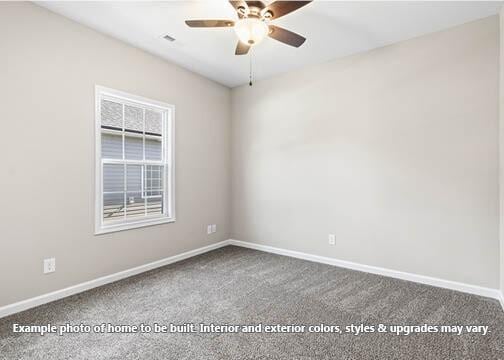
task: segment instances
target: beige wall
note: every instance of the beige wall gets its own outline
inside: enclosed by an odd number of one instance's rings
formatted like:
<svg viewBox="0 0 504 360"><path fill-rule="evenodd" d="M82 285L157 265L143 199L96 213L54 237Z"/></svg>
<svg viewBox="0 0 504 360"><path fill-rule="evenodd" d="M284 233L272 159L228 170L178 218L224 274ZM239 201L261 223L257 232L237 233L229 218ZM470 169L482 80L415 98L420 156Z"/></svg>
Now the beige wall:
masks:
<svg viewBox="0 0 504 360"><path fill-rule="evenodd" d="M493 288L499 287L498 95L499 91L499 19L495 16L454 28L328 63L234 89L232 94L232 238L372 265ZM336 246L328 246L328 233L336 233Z"/></svg>
<svg viewBox="0 0 504 360"><path fill-rule="evenodd" d="M32 4L24 3L0 3L0 121L1 125L0 216L0 306L140 265L229 238L230 138L230 93L229 89ZM94 237L94 84L109 87L176 105L176 200L177 222ZM42 258L56 257L57 271L50 275L42 275ZM206 236L206 224L218 224L218 233Z"/></svg>

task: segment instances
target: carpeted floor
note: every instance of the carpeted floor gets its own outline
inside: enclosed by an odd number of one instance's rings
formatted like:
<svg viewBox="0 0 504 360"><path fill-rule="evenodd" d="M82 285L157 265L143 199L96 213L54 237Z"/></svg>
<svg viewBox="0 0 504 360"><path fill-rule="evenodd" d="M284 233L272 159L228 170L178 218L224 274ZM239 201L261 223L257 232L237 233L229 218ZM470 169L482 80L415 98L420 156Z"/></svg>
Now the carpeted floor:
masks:
<svg viewBox="0 0 504 360"><path fill-rule="evenodd" d="M230 246L11 316L0 320L0 359L277 359L504 359L504 314L497 301L457 292L237 247ZM307 331L300 333L142 333L116 334L111 333L51 334L44 335L12 333L13 323L28 325L98 324L107 323L117 325L206 323L243 325L248 324L272 324L339 325L341 333L314 333ZM490 328L487 334L414 333L406 336L377 332L377 324L396 325L485 325ZM356 335L345 331L350 324L374 326L375 332Z"/></svg>

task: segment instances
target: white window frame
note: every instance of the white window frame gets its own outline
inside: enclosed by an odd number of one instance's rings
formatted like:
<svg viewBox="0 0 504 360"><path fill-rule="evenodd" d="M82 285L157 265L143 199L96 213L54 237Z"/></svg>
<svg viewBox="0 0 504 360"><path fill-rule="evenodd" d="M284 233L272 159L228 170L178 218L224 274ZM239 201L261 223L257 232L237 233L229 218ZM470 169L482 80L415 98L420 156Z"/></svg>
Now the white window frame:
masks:
<svg viewBox="0 0 504 360"><path fill-rule="evenodd" d="M97 85L95 87L95 235L125 230L166 223L175 222L175 168L174 164L175 130L175 106L173 105L153 100ZM166 180L163 184L164 208L163 214L159 215L151 215L144 218L115 222L111 224L104 224L103 219L103 162L101 154L101 136L102 132L101 123L101 98L112 98L128 104L136 105L162 112L163 116L162 163ZM121 159L117 163L126 164L145 164L150 161L127 160ZM160 165L160 161L152 161L151 165ZM107 160L108 164L112 160Z"/></svg>

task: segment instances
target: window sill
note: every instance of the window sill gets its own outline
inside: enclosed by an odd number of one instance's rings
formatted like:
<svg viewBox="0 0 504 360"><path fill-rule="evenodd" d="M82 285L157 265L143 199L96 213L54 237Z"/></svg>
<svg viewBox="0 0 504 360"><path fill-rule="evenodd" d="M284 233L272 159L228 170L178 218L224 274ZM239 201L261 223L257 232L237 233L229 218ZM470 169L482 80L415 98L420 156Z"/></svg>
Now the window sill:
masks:
<svg viewBox="0 0 504 360"><path fill-rule="evenodd" d="M95 230L94 235L98 235L122 231L151 226L162 224L175 222L176 218L168 218L162 217L164 218L158 218L150 219L139 221L132 223L117 224L106 226L100 227Z"/></svg>

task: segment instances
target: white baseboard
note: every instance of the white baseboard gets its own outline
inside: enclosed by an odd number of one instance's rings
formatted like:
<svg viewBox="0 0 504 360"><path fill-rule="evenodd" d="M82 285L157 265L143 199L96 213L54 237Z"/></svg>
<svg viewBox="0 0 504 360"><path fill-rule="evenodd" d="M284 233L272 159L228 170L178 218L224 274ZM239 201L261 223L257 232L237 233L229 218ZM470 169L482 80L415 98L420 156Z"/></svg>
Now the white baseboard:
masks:
<svg viewBox="0 0 504 360"><path fill-rule="evenodd" d="M310 254L253 243L230 239L206 246L133 268L92 280L39 296L4 306L0 308L0 318L69 296L157 268L229 245L233 245L291 257L337 266L354 270L366 272L439 287L496 299L499 300L504 311L504 296L502 292L496 289L487 288L420 275L408 273L372 266Z"/></svg>
<svg viewBox="0 0 504 360"><path fill-rule="evenodd" d="M403 272L374 266L367 265L326 257L263 245L254 243L231 239L228 244L258 250L281 255L297 258L315 262L327 264L349 269L371 273L375 274L424 284L448 289L477 295L497 299L500 301L504 311L504 301L501 292L497 289L488 288L426 276Z"/></svg>
<svg viewBox="0 0 504 360"><path fill-rule="evenodd" d="M504 312L504 289L502 289L499 295L499 298L501 306Z"/></svg>
<svg viewBox="0 0 504 360"><path fill-rule="evenodd" d="M0 308L0 318L19 312L50 302L72 295L97 287L148 271L160 267L173 263L225 246L230 244L228 239L220 242L199 248L166 258L143 265L105 276L49 293L1 307Z"/></svg>

